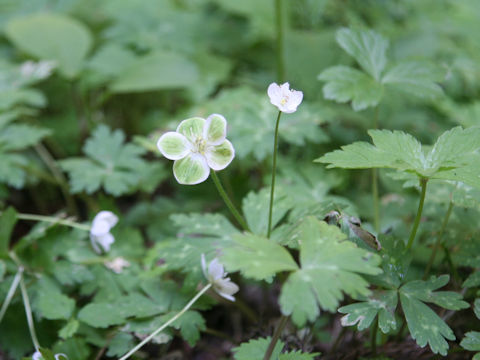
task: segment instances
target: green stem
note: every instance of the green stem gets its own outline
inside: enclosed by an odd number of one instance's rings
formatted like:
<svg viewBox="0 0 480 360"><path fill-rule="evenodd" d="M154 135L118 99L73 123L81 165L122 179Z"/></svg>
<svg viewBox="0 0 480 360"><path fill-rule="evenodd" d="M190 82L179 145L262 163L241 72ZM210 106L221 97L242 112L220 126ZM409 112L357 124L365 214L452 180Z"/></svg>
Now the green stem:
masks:
<svg viewBox="0 0 480 360"><path fill-rule="evenodd" d="M279 127L280 119L282 113L283 112L279 111L276 121L274 139L273 159L272 170L271 188L270 195L269 214L268 223L267 238L270 238L271 233L272 229L272 219L273 211L274 193L275 186L276 170L277 159L278 143L278 131Z"/></svg>
<svg viewBox="0 0 480 360"><path fill-rule="evenodd" d="M17 273L14 278L8 292L4 302L1 309L0 310L0 324L8 308L11 301L12 300L18 286L24 270L23 267L19 267Z"/></svg>
<svg viewBox="0 0 480 360"><path fill-rule="evenodd" d="M420 179L421 189L421 195L415 220L414 219L414 224L412 229L410 235L406 249L407 250L409 250L413 244L419 225L421 218L425 198L426 190L428 179L426 178L422 178Z"/></svg>
<svg viewBox="0 0 480 360"><path fill-rule="evenodd" d="M246 231L250 231L248 226L246 222L238 210L237 210L225 191L215 171L211 171L211 176L214 183L217 188L218 191L225 203L237 221Z"/></svg>
<svg viewBox="0 0 480 360"><path fill-rule="evenodd" d="M376 343L378 328L378 317L377 317L374 322L373 326L371 330L371 348L373 356L376 356L377 354L377 343Z"/></svg>
<svg viewBox="0 0 480 360"><path fill-rule="evenodd" d="M199 293L197 293L183 309L164 324L152 333L146 338L122 357L118 360L123 360L127 359L147 343L154 337L179 318L206 292L212 285L210 283L204 287Z"/></svg>
<svg viewBox="0 0 480 360"><path fill-rule="evenodd" d="M277 43L276 46L277 55L276 53L277 61L277 78L280 83L283 83L285 78L285 66L284 43L284 32L283 15L283 11L282 0L275 0L275 6L276 28L276 39Z"/></svg>
<svg viewBox="0 0 480 360"><path fill-rule="evenodd" d="M378 236L380 229L380 206L378 188L378 173L376 168L372 168L371 172L372 180L372 192L374 212L374 222L375 230ZM378 128L379 106L376 105L374 115L374 129Z"/></svg>
<svg viewBox="0 0 480 360"><path fill-rule="evenodd" d="M452 212L454 204L451 200L449 206L446 213L444 218L435 244L431 255L424 273L423 277L424 281L428 276L435 259L437 253L441 243L443 236L445 230Z"/></svg>
<svg viewBox="0 0 480 360"><path fill-rule="evenodd" d="M445 258L452 274L453 276L454 284L460 284L462 283L461 278L452 260L449 249L446 246L442 245L445 254Z"/></svg>
<svg viewBox="0 0 480 360"><path fill-rule="evenodd" d="M280 321L275 330L269 345L265 354L263 360L270 360L270 358L280 337L280 336L288 321L289 317L284 315L283 314L280 320Z"/></svg>
<svg viewBox="0 0 480 360"><path fill-rule="evenodd" d="M34 221L47 222L63 225L82 230L89 231L91 227L89 225L76 223L76 222L68 220L56 218L56 217L45 216L32 214L26 214L21 213L17 214L17 219L24 220Z"/></svg>
<svg viewBox="0 0 480 360"><path fill-rule="evenodd" d="M38 351L39 351L40 346L35 330L30 303L27 290L24 282L23 275L21 275L20 278L20 287L24 304L25 311L28 325L29 328L32 341L37 352Z"/></svg>

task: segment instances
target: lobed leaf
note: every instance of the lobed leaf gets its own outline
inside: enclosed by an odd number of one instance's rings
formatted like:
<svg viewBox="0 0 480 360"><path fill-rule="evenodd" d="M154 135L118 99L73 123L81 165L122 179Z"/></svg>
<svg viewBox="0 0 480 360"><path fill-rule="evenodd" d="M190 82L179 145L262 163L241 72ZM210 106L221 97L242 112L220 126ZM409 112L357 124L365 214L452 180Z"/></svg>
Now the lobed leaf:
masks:
<svg viewBox="0 0 480 360"><path fill-rule="evenodd" d="M263 359L266 351L271 340L268 336L268 338L262 338L254 339L240 345L232 350L235 360L259 360ZM278 341L272 353L271 359L277 359L279 356L284 344L282 341Z"/></svg>

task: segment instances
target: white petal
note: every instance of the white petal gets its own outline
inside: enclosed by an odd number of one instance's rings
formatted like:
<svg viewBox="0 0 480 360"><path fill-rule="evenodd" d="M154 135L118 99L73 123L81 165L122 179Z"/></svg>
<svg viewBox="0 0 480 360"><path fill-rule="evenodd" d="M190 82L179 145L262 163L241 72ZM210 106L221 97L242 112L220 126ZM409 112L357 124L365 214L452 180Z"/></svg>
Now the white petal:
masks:
<svg viewBox="0 0 480 360"><path fill-rule="evenodd" d="M206 279L207 278L208 280L207 266L205 256L204 254L201 254L201 263L202 271Z"/></svg>
<svg viewBox="0 0 480 360"><path fill-rule="evenodd" d="M209 278L215 281L217 281L217 279L221 279L224 275L224 268L217 258L216 258L210 262L208 270Z"/></svg>
<svg viewBox="0 0 480 360"><path fill-rule="evenodd" d="M104 252L108 252L110 250L111 244L113 244L115 240L112 234L108 233L97 238L96 241L103 249Z"/></svg>
<svg viewBox="0 0 480 360"><path fill-rule="evenodd" d="M189 185L193 185L198 184L206 180L210 173L210 169L207 162L206 158L202 155L194 153L191 153L184 158L175 161L173 168L173 172L176 179L180 184Z"/></svg>
<svg viewBox="0 0 480 360"><path fill-rule="evenodd" d="M267 93L269 97L272 104L276 105L280 100L282 95L280 86L279 85L275 83L271 83L268 88L267 91ZM276 103L273 102L275 101Z"/></svg>
<svg viewBox="0 0 480 360"><path fill-rule="evenodd" d="M207 143L207 144L212 145L218 145L222 144L225 140L226 136L227 124L225 117L219 114L211 114L207 119L203 131L203 137Z"/></svg>
<svg viewBox="0 0 480 360"><path fill-rule="evenodd" d="M39 360L43 359L42 354L38 351L36 351L32 356L32 360Z"/></svg>
<svg viewBox="0 0 480 360"><path fill-rule="evenodd" d="M90 232L91 235L96 236L101 236L109 232L111 227L110 228L110 224L106 221L102 220L98 220L93 222Z"/></svg>
<svg viewBox="0 0 480 360"><path fill-rule="evenodd" d="M164 157L171 160L178 160L183 158L189 153L192 146L185 136L179 133L175 132L167 132L161 136L157 142L157 147Z"/></svg>
<svg viewBox="0 0 480 360"><path fill-rule="evenodd" d="M230 141L226 140L223 143L217 146L210 146L206 148L205 155L206 159L209 167L216 171L223 170L231 163L235 156L235 151L233 146Z"/></svg>
<svg viewBox="0 0 480 360"><path fill-rule="evenodd" d="M117 223L118 222L118 218L115 214L110 211L100 211L94 218L92 223L92 227L94 226L96 221L105 221L109 224L110 228L114 227Z"/></svg>
<svg viewBox="0 0 480 360"><path fill-rule="evenodd" d="M234 301L234 299L232 295L239 291L239 287L235 283L230 280L230 278L225 278L227 279L220 279L215 282L216 287L215 288L219 295L220 295L232 301Z"/></svg>
<svg viewBox="0 0 480 360"><path fill-rule="evenodd" d="M281 85L280 86L282 92L282 96L284 94L288 94L290 91L290 86L288 82L285 83Z"/></svg>

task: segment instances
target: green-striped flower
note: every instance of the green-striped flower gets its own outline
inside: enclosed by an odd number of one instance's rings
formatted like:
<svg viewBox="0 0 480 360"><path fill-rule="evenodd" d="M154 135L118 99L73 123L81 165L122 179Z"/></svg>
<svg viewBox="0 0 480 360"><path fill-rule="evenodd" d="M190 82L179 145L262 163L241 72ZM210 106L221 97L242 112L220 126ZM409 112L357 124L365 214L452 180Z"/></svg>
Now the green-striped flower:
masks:
<svg viewBox="0 0 480 360"><path fill-rule="evenodd" d="M210 173L210 169L216 171L221 170L228 166L235 156L235 152L232 144L226 138L226 131L227 123L224 117L218 114L212 114L206 120L199 117L190 118L182 121L175 132L168 132L162 135L158 141L157 146L161 153L167 158L171 160L175 160L173 167L173 172L176 179L180 184L192 185L200 183L206 180Z"/></svg>

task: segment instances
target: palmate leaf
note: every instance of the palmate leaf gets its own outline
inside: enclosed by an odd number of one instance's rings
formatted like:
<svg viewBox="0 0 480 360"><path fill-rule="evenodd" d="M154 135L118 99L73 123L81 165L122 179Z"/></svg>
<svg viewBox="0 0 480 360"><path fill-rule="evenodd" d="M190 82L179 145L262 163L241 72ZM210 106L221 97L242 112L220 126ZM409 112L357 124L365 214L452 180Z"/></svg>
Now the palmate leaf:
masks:
<svg viewBox="0 0 480 360"><path fill-rule="evenodd" d="M410 333L420 347L424 347L428 343L432 351L446 356L449 345L446 340L454 340L455 336L453 332L447 324L429 307L422 302L431 302L448 309L458 310L468 307L468 303L461 300L461 295L456 293L447 291L433 292L435 290L445 285L449 281L449 276L444 275L437 278L433 277L427 281L418 280L407 283L399 289L400 299Z"/></svg>
<svg viewBox="0 0 480 360"><path fill-rule="evenodd" d="M420 177L459 181L465 181L468 185L480 187L480 171L473 163L476 158L475 152L480 148L480 128L472 128L464 129L456 127L441 135L429 151L422 147L421 143L412 136L400 131L378 130L368 130L374 145L364 142L358 142L342 147L342 150L336 150L326 154L322 157L315 160L316 162L327 163L329 168L335 167L348 168L390 168L413 173Z"/></svg>
<svg viewBox="0 0 480 360"><path fill-rule="evenodd" d="M234 354L234 360L262 360L271 340L268 336L268 338L262 338L254 339L240 345L232 350ZM281 341L278 341L272 353L271 359L278 359L281 351L285 344Z"/></svg>
<svg viewBox="0 0 480 360"><path fill-rule="evenodd" d="M298 241L300 245L300 256L301 268L291 274L282 289L279 301L283 315L292 315L292 320L301 327L308 320L312 321L319 315L319 307L331 311L335 311L339 302L343 297L342 291L352 296L365 296L369 295L368 283L358 273L374 275L382 272L377 266L380 262L380 257L359 248L353 242L346 241L346 236L335 226L329 225L312 217L307 217L300 226L298 232Z"/></svg>
<svg viewBox="0 0 480 360"><path fill-rule="evenodd" d="M364 302L360 302L345 306L338 309L340 313L346 314L341 320L342 326L350 326L358 324L358 330L364 330L370 327L374 319L378 316L378 323L379 327L384 334L388 333L392 330L396 330L397 324L394 314L397 306L398 299L397 290L390 290L388 291L376 291Z"/></svg>
<svg viewBox="0 0 480 360"><path fill-rule="evenodd" d="M142 174L145 167L150 166L140 157L146 150L133 144L124 144L125 136L123 132L119 130L111 131L106 125L101 125L93 132L93 136L86 142L83 149L88 158L69 158L60 162L61 167L69 173L71 189L73 193L84 191L90 194L97 190L103 186L106 192L115 195L120 195L130 191L142 181Z"/></svg>
<svg viewBox="0 0 480 360"><path fill-rule="evenodd" d="M280 271L290 271L299 269L297 265L288 251L282 246L264 237L250 234L236 235L233 239L232 245L224 248L221 260L229 271L241 271L246 277L260 280L270 278Z"/></svg>

